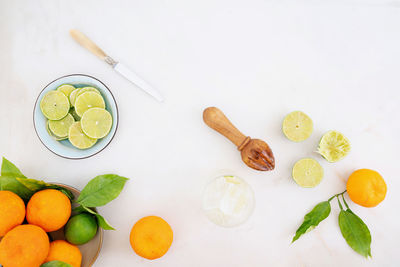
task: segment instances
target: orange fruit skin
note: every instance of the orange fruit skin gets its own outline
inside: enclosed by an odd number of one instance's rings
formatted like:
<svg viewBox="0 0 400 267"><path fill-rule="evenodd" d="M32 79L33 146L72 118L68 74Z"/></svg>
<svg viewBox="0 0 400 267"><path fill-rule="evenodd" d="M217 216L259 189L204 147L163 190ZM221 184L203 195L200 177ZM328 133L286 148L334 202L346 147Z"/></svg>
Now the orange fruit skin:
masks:
<svg viewBox="0 0 400 267"><path fill-rule="evenodd" d="M162 257L169 249L172 243L173 239L173 232L170 226L166 221L159 217L155 216L150 216L140 219L133 227L130 234L130 243L134 251L140 256L144 258L152 260Z"/></svg>
<svg viewBox="0 0 400 267"><path fill-rule="evenodd" d="M73 266L74 267L80 267L81 265L82 259L82 255L78 247L63 240L57 240L50 243L50 248L49 253L45 261L46 262L58 260L69 264Z"/></svg>
<svg viewBox="0 0 400 267"><path fill-rule="evenodd" d="M381 175L377 172L373 170L367 169L360 169L353 172L350 176L347 182L346 188L349 196L352 201L362 206L367 207L374 207L384 200L387 190L387 186L384 180Z"/></svg>
<svg viewBox="0 0 400 267"><path fill-rule="evenodd" d="M43 228L46 232L50 232L55 231L63 227L67 222L71 214L71 203L69 199L66 195L59 191L54 189L45 189L34 194L29 201L27 205L27 211L26 215L27 221L31 224L39 226Z"/></svg>
<svg viewBox="0 0 400 267"><path fill-rule="evenodd" d="M38 226L26 224L17 226L8 232L3 238L0 243L0 263L5 267L39 267L45 259L49 250L49 239L45 231Z"/></svg>
<svg viewBox="0 0 400 267"><path fill-rule="evenodd" d="M25 205L22 199L16 194L10 191L0 191L0 237L5 235L9 231L16 226L22 224L23 220L24 220L26 211L25 210Z"/></svg>

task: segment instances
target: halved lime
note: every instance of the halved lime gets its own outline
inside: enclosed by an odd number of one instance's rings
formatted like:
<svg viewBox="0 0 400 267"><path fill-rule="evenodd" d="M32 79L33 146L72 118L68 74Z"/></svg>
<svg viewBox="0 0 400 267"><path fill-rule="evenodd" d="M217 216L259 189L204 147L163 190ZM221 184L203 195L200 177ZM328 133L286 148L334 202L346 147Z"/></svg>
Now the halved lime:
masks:
<svg viewBox="0 0 400 267"><path fill-rule="evenodd" d="M77 94L80 90L82 88L78 88L76 89L70 93L69 98L71 105L72 106L74 106Z"/></svg>
<svg viewBox="0 0 400 267"><path fill-rule="evenodd" d="M68 84L64 84L60 86L57 89L57 91L59 91L63 93L68 97L70 96L71 92L75 90L76 88L72 85Z"/></svg>
<svg viewBox="0 0 400 267"><path fill-rule="evenodd" d="M92 91L87 91L89 92L85 92L77 97L75 103L75 110L78 115L78 116L82 117L83 113L89 109L94 107L105 108L105 104L104 100L101 95Z"/></svg>
<svg viewBox="0 0 400 267"><path fill-rule="evenodd" d="M112 126L112 117L110 113L106 110L102 108L91 108L84 113L81 119L81 124L83 132L88 136L92 138L102 138L106 136L109 132Z"/></svg>
<svg viewBox="0 0 400 267"><path fill-rule="evenodd" d="M57 141L59 141L67 139L69 137L59 137L54 134L54 132L53 134L49 128L49 119L46 123L46 129L49 135Z"/></svg>
<svg viewBox="0 0 400 267"><path fill-rule="evenodd" d="M283 132L288 139L292 141L297 142L303 141L310 137L313 130L313 123L309 116L304 113L300 111L295 111L290 113L284 118L282 128Z"/></svg>
<svg viewBox="0 0 400 267"><path fill-rule="evenodd" d="M69 129L69 140L73 146L74 146L80 149L86 149L91 147L96 143L97 139L91 138L85 135L83 131L82 132L81 123L79 122L74 122Z"/></svg>
<svg viewBox="0 0 400 267"><path fill-rule="evenodd" d="M53 120L49 120L49 128L54 135L61 137L68 137L69 129L70 127L75 121L72 115L68 113L67 116L60 120L55 121Z"/></svg>
<svg viewBox="0 0 400 267"><path fill-rule="evenodd" d="M318 185L321 181L323 177L324 173L322 166L315 160L310 158L306 158L300 160L296 162L293 168L292 173L293 178L297 184L303 187L308 188L314 187Z"/></svg>
<svg viewBox="0 0 400 267"><path fill-rule="evenodd" d="M93 87L82 87L84 88L80 88L80 89L76 96L77 97L82 94L86 92L93 92L97 93L101 95L101 94L98 89L97 89Z"/></svg>
<svg viewBox="0 0 400 267"><path fill-rule="evenodd" d="M318 149L318 153L322 155L327 161L332 162L336 162L347 156L351 149L350 141L341 133L337 131L329 131L324 134L320 141Z"/></svg>
<svg viewBox="0 0 400 267"><path fill-rule="evenodd" d="M40 103L40 107L42 112L45 117L51 120L59 120L66 116L67 115L70 108L70 104L67 96L66 96L61 92L52 90L45 94Z"/></svg>

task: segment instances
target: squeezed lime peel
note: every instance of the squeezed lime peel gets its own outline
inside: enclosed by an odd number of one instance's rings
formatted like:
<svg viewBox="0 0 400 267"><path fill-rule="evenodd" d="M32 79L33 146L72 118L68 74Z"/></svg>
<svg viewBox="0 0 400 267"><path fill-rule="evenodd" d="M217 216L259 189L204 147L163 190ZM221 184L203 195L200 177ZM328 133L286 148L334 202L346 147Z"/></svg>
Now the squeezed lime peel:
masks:
<svg viewBox="0 0 400 267"><path fill-rule="evenodd" d="M350 141L341 133L337 131L329 131L324 134L320 141L317 152L325 158L329 162L336 162L342 159L349 154L351 148Z"/></svg>

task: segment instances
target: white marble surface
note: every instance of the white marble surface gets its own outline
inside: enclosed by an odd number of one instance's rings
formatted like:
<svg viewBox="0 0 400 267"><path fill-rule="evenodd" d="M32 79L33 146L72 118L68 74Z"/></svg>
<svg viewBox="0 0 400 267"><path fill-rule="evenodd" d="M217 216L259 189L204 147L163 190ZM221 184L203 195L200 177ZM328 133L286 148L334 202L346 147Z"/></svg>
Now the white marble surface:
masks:
<svg viewBox="0 0 400 267"><path fill-rule="evenodd" d="M131 178L119 198L100 210L118 230L106 233L103 249L95 266L317 266L398 266L400 261L399 194L399 122L400 2L395 0L278 1L266 0L233 1L229 0L186 1L182 0L82 1L42 1L0 0L0 74L1 154L16 163L28 176L66 183L81 188L94 176L105 173L117 173ZM116 96L120 111L120 125L114 140L107 149L90 159L75 161L60 158L48 151L35 136L32 121L32 110L36 96L47 83L60 76L72 73L83 73L95 76L108 85ZM334 202L331 216L316 229L290 246L290 241L303 216L315 204L344 189L348 175L357 168L371 168L380 172L388 184L388 193L385 201L376 208L363 208L352 203L351 207L368 225L372 233L372 260L366 260L351 250L342 238L337 222L338 208ZM231 229L220 228L207 220L201 209L202 191L211 179L220 173L233 173L245 179L255 190L256 206L253 216L242 226ZM242 131L249 135L266 140L274 150L277 162L276 171L261 174L243 165L234 146L202 123L202 109L212 105L220 107ZM130 229L136 220L150 214L163 216L174 229L174 242L169 252L160 260L148 261L137 256L131 249L128 240ZM162 91L167 102L159 104L112 71L109 67L77 45L68 35L69 28L80 28L115 58L123 61ZM342 131L351 141L353 150L345 160L331 165L314 153L321 134L330 129ZM303 110L314 119L315 131L309 140L296 144L285 139L280 128L284 115L293 110ZM302 157L314 157L327 171L323 182L315 189L303 189L295 184L290 174L293 163Z"/></svg>

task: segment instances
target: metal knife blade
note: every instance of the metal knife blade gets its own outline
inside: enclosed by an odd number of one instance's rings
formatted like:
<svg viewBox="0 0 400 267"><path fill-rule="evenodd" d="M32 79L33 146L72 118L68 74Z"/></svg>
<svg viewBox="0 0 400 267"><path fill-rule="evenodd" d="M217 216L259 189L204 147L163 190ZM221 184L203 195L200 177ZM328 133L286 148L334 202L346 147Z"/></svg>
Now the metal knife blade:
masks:
<svg viewBox="0 0 400 267"><path fill-rule="evenodd" d="M160 102L164 102L164 99L160 92L158 91L150 85L144 80L131 70L123 64L119 62L117 62L117 63L113 65L114 70L141 89L147 93L152 96Z"/></svg>

